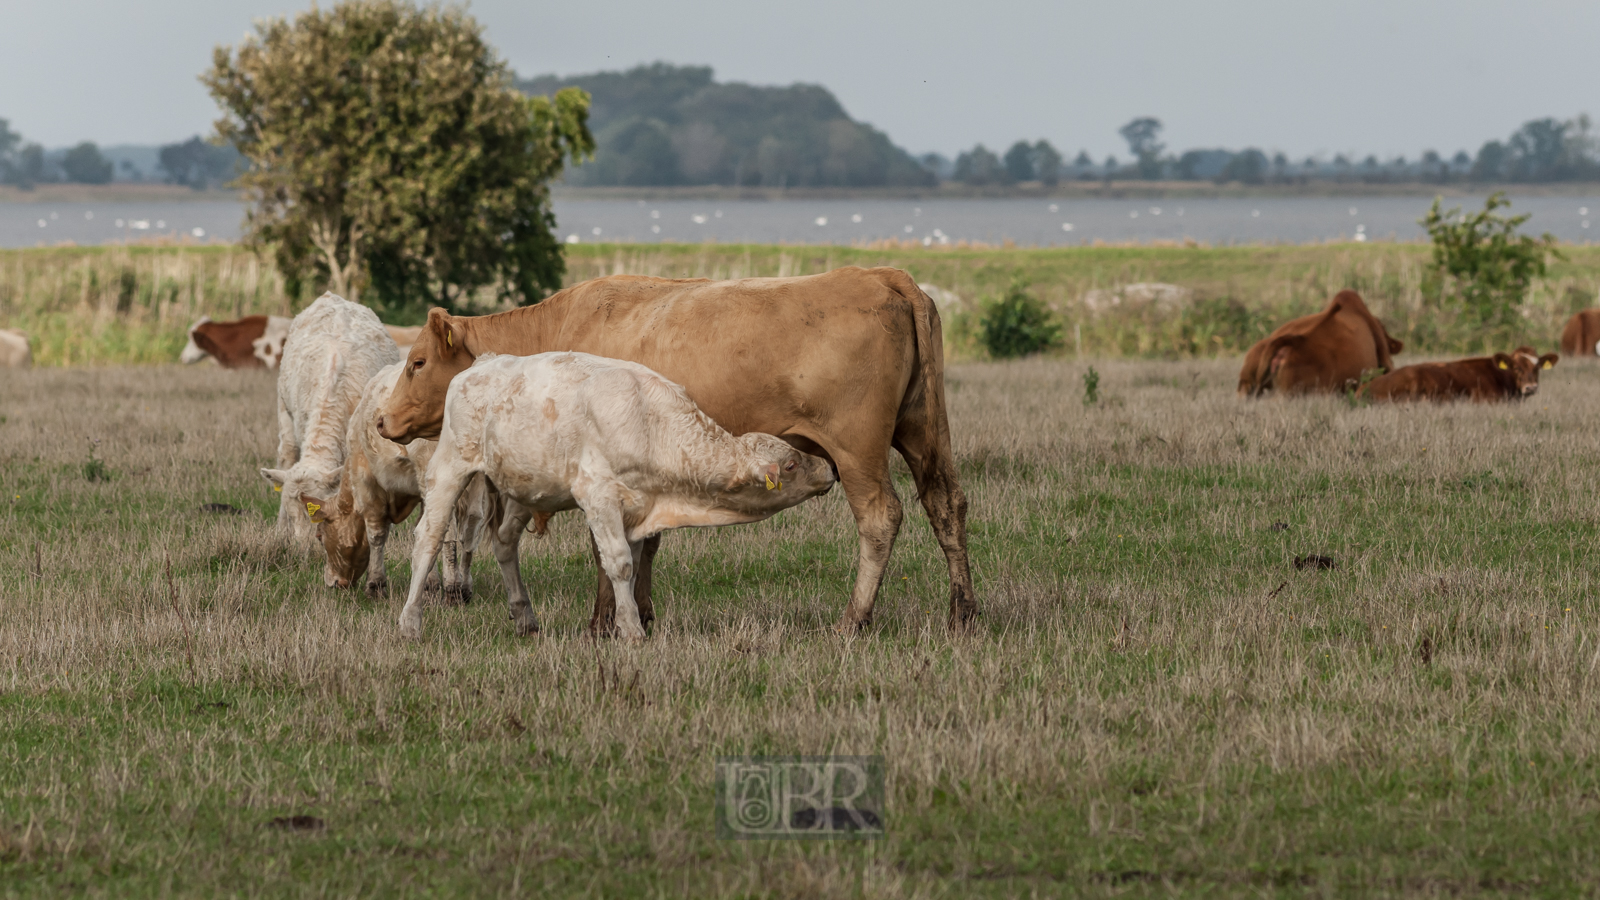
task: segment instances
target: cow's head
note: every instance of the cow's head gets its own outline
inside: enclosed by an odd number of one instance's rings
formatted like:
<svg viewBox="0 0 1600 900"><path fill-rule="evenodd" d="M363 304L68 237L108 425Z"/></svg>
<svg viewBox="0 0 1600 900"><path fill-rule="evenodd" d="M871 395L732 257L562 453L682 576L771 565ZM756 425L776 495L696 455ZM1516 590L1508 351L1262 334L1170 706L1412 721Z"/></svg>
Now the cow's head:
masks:
<svg viewBox="0 0 1600 900"><path fill-rule="evenodd" d="M466 349L462 324L441 308L433 308L424 327L407 355L404 369L387 401L379 410L377 430L384 438L405 444L418 438L437 439L441 431L446 393L452 378L472 365L475 356Z"/></svg>
<svg viewBox="0 0 1600 900"><path fill-rule="evenodd" d="M210 354L208 350L202 348L196 339L196 331L212 321L209 316L202 316L192 325L188 332L188 341L180 355L179 361L184 364L194 364L206 359Z"/></svg>
<svg viewBox="0 0 1600 900"><path fill-rule="evenodd" d="M796 505L830 490L836 482L832 465L825 459L800 451L781 439L771 435L755 433L743 435L740 439L751 451L746 468L729 483L721 501L738 511L764 517Z"/></svg>
<svg viewBox="0 0 1600 900"><path fill-rule="evenodd" d="M324 582L328 587L348 588L365 574L369 563L369 548L364 520L353 510L353 499L350 493L341 492L335 501L327 501L311 494L301 493L297 499L316 528L316 540L324 548L326 559Z"/></svg>
<svg viewBox="0 0 1600 900"><path fill-rule="evenodd" d="M1559 360L1559 355L1554 353L1538 356L1533 348L1524 346L1519 348L1511 354L1499 353L1494 356L1494 365L1511 379L1513 396L1517 398L1525 398L1534 395L1538 389L1539 376L1542 371L1552 368Z"/></svg>
<svg viewBox="0 0 1600 900"><path fill-rule="evenodd" d="M282 496L281 501L299 507L298 497L308 494L315 497L328 497L337 495L341 474L341 469L327 470L308 465L303 461L288 469L276 469L262 468L260 472ZM295 536L301 539L311 539L313 530L308 518L292 513Z"/></svg>

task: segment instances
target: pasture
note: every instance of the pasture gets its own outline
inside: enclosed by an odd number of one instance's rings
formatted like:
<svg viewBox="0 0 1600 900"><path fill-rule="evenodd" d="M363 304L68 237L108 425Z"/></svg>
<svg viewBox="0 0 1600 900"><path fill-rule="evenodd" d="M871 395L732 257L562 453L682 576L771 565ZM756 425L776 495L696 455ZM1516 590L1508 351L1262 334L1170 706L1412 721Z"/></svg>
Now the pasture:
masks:
<svg viewBox="0 0 1600 900"><path fill-rule="evenodd" d="M955 447L971 507L971 542L982 620L971 638L945 633L946 569L902 470L897 487L909 511L870 630L850 640L835 636L857 548L840 491L753 526L669 533L657 562L655 633L640 649L585 635L594 576L579 518L559 515L546 539L525 538L523 568L545 633L515 638L492 556L476 561L477 600L465 608L430 608L423 642L402 641L395 626L411 550L408 525L390 543L391 598L380 603L322 586L319 560L271 534L275 497L255 470L273 456L272 375L210 368L36 369L0 379L0 895L554 895L558 896L881 897L1222 894L1576 894L1600 883L1600 635L1594 566L1600 463L1595 437L1600 366L1563 360L1531 402L1505 406L1356 407L1340 399L1246 402L1234 396L1237 361L1098 362L1101 401L1084 406L1081 363L954 364L947 376ZM887 770L886 838L859 842L716 841L713 825L713 759L743 754L881 754ZM1294 568L1307 553L1333 557L1337 569ZM232 504L242 515L202 512L207 503Z"/></svg>

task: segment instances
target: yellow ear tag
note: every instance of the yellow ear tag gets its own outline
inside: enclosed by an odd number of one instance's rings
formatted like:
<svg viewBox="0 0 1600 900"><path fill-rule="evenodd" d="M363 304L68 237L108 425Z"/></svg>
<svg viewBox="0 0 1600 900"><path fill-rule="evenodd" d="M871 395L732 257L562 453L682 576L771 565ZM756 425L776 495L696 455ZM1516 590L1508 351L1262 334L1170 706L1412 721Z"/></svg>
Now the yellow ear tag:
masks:
<svg viewBox="0 0 1600 900"><path fill-rule="evenodd" d="M453 348L453 334L451 330L447 328L446 331L446 341L447 347Z"/></svg>
<svg viewBox="0 0 1600 900"><path fill-rule="evenodd" d="M766 486L768 490L780 489L782 486L782 481L775 483L769 474L765 478Z"/></svg>
<svg viewBox="0 0 1600 900"><path fill-rule="evenodd" d="M282 489L282 485L274 485L273 488L274 492L278 492L281 493Z"/></svg>
<svg viewBox="0 0 1600 900"><path fill-rule="evenodd" d="M309 516L314 516L322 507L318 504L307 502L306 507Z"/></svg>
<svg viewBox="0 0 1600 900"><path fill-rule="evenodd" d="M1508 369L1508 365L1503 361L1497 363L1499 369L1503 370Z"/></svg>
<svg viewBox="0 0 1600 900"><path fill-rule="evenodd" d="M1545 369L1549 369L1553 367L1553 363L1549 361L1545 361L1542 365L1541 368Z"/></svg>

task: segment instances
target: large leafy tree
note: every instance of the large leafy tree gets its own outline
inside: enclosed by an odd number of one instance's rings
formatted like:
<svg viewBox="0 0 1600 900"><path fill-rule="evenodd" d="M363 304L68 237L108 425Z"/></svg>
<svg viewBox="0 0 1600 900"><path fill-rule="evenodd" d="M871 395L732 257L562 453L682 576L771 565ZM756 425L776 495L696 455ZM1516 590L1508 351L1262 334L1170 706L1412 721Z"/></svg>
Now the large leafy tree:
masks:
<svg viewBox="0 0 1600 900"><path fill-rule="evenodd" d="M251 194L256 207L247 214L244 237L249 246L271 249L292 289L308 278L354 300L369 286L368 303L400 316L416 316L429 303L460 310L479 289L493 288L499 301L535 302L558 285L565 268L546 187L568 161L592 154L587 95L575 88L547 97L526 97L513 88L511 70L484 41L480 27L464 10L453 7L418 8L401 0L352 0L322 11L315 7L292 20L266 20L236 48L218 47L203 81L224 111L216 132L241 152L247 168L235 183Z"/></svg>

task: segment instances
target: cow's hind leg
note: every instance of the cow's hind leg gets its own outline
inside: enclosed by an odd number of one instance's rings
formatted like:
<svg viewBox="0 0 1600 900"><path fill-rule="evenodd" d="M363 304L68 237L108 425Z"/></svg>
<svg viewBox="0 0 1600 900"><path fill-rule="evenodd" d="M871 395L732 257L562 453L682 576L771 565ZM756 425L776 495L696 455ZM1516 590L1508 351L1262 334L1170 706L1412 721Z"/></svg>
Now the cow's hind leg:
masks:
<svg viewBox="0 0 1600 900"><path fill-rule="evenodd" d="M948 626L953 632L969 629L979 613L974 594L968 554L966 522L968 507L949 448L937 446L939 442L918 422L909 422L897 431L894 444L905 459L912 473L921 504L929 518L931 527L947 559L951 588Z"/></svg>
<svg viewBox="0 0 1600 900"><path fill-rule="evenodd" d="M615 633L615 595L611 580L602 565L600 551L591 531L591 551L597 574L596 598L590 624L591 633L597 635L610 635ZM642 627L648 628L655 619L651 594L653 569L653 561L659 549L662 535L658 534L643 540L635 573L634 594Z"/></svg>
<svg viewBox="0 0 1600 900"><path fill-rule="evenodd" d="M520 573L519 547L523 531L533 515L532 511L505 497L503 516L498 529L493 530L491 543L502 573L510 613L518 635L538 634L540 628Z"/></svg>

